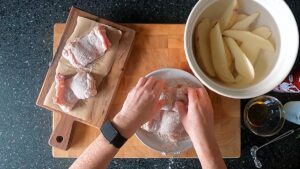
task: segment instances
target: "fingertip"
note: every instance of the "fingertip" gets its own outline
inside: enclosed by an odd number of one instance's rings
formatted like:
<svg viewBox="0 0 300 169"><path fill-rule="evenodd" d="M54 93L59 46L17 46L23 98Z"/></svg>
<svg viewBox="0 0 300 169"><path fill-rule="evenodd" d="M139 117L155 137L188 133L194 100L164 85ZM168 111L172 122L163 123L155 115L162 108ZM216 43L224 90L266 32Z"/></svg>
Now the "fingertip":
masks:
<svg viewBox="0 0 300 169"><path fill-rule="evenodd" d="M153 88L156 94L161 94L165 87L165 84L163 80L157 80L157 82L155 83Z"/></svg>
<svg viewBox="0 0 300 169"><path fill-rule="evenodd" d="M147 77L140 77L139 81L140 80L144 80L144 81L148 79Z"/></svg>
<svg viewBox="0 0 300 169"><path fill-rule="evenodd" d="M166 84L165 82L166 81L161 79L159 80L158 80L161 84L163 88L164 88Z"/></svg>
<svg viewBox="0 0 300 169"><path fill-rule="evenodd" d="M198 99L197 91L193 88L188 87L187 89L188 97L189 101L193 101Z"/></svg>
<svg viewBox="0 0 300 169"><path fill-rule="evenodd" d="M147 78L145 77L140 77L136 86L139 87L140 87L144 86L145 82L146 84Z"/></svg>
<svg viewBox="0 0 300 169"><path fill-rule="evenodd" d="M202 88L197 88L196 90L202 93L204 93L202 92L206 89Z"/></svg>
<svg viewBox="0 0 300 169"><path fill-rule="evenodd" d="M164 89L166 87L165 82L164 80L158 80L158 82L157 82L160 86L161 89Z"/></svg>
<svg viewBox="0 0 300 169"><path fill-rule="evenodd" d="M186 90L188 91L186 92L192 92L193 90L193 88L189 87L188 86Z"/></svg>
<svg viewBox="0 0 300 169"><path fill-rule="evenodd" d="M180 101L176 101L175 103L175 107L179 113L181 117L185 116L187 112L187 111L184 104Z"/></svg>
<svg viewBox="0 0 300 169"><path fill-rule="evenodd" d="M155 78L151 77L149 77L146 82L144 86L147 88L152 89L156 83L157 80Z"/></svg>
<svg viewBox="0 0 300 169"><path fill-rule="evenodd" d="M154 78L155 77L150 77L152 76L148 77L148 80L153 80Z"/></svg>
<svg viewBox="0 0 300 169"><path fill-rule="evenodd" d="M188 87L183 87L182 90L183 94L187 95L188 93Z"/></svg>
<svg viewBox="0 0 300 169"><path fill-rule="evenodd" d="M209 97L209 96L205 88L197 88L197 92L199 96L199 98L204 97Z"/></svg>

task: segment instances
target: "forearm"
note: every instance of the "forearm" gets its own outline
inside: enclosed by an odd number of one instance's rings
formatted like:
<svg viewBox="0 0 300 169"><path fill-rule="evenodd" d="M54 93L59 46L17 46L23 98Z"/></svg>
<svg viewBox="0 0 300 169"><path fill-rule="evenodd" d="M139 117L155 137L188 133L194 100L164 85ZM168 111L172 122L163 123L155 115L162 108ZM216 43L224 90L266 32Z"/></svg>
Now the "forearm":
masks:
<svg viewBox="0 0 300 169"><path fill-rule="evenodd" d="M127 139L131 137L137 130L140 126L146 122L154 117L159 111L162 106L159 101L159 97L164 89L164 82L150 77L151 78L140 78L136 86L131 90L126 99L121 111L112 119L111 123L114 128L118 131L120 135ZM115 155L119 150L108 142L105 137L101 134L83 153L73 164L70 168L73 169L91 169L106 168L110 161ZM113 144L114 138L112 138L111 141ZM121 137L122 141L124 139ZM119 147L118 145L115 146Z"/></svg>
<svg viewBox="0 0 300 169"><path fill-rule="evenodd" d="M73 164L70 168L71 169L100 169L105 168L107 167L109 163L117 153L119 149L118 149L108 142L105 137L101 134L88 146L88 147ZM112 120L112 123L114 126L120 133L123 137L128 138L129 138L135 133L137 126L135 123L131 123L123 116L119 114L115 116Z"/></svg>
<svg viewBox="0 0 300 169"><path fill-rule="evenodd" d="M107 141L101 133L93 142L79 157L72 165L69 169L98 169L107 168L107 167L109 163L113 158L115 156L119 149L116 148Z"/></svg>
<svg viewBox="0 0 300 169"><path fill-rule="evenodd" d="M225 169L227 168L221 155L218 145L214 136L210 136L206 138L208 139L201 139L201 140L196 138L191 140L193 140L194 147L196 151L198 157L200 161L201 165L203 169Z"/></svg>

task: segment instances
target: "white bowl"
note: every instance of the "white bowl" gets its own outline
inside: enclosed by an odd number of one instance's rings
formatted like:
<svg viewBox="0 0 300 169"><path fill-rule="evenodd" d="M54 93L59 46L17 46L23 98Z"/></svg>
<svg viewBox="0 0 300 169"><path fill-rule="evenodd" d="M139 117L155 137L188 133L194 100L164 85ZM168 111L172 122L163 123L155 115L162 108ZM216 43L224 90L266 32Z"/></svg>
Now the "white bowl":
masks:
<svg viewBox="0 0 300 169"><path fill-rule="evenodd" d="M225 9L225 8L230 0L199 0L192 10L187 21L184 36L184 45L186 57L189 65L193 72L200 81L211 90L221 95L233 98L249 98L258 96L266 93L270 91L283 81L284 79L289 73L293 66L297 56L299 41L299 33L295 19L291 11L287 5L283 0L238 0L240 11L249 14L256 12L261 12L255 26L267 26L271 29L272 33L271 39L275 45L277 51L273 54L269 54L265 52L262 53L254 66L256 74L254 81L250 84L243 86L228 85L217 81L211 78L204 73L199 66L196 61L193 50L193 36L195 27L201 19L206 18L217 19Z"/></svg>
<svg viewBox="0 0 300 169"><path fill-rule="evenodd" d="M155 134L146 131L140 128L136 133L137 138L145 145L150 148L156 151L160 152L164 154L177 154L182 152L192 147L193 145L190 139L189 138L184 140L178 141L176 145L174 144L169 144L163 141ZM189 73L182 70L169 68L165 68L167 69L160 69L150 73L150 74L146 75L146 77L154 77L157 79L161 79L165 80L167 84L170 83L177 85L175 84L182 84L183 81L187 82L190 86L195 87L204 87L201 83L196 77Z"/></svg>

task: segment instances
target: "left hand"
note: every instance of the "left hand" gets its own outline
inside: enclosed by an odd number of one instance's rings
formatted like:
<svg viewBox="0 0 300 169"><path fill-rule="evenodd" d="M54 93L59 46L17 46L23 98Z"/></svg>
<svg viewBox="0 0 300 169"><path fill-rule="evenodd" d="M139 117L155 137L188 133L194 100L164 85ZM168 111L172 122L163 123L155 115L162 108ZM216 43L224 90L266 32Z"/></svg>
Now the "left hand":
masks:
<svg viewBox="0 0 300 169"><path fill-rule="evenodd" d="M129 93L120 112L114 117L112 121L115 126L124 137L128 138L132 136L140 126L156 116L161 108L164 102L158 100L161 94L165 85L163 80L157 80L151 77L149 78L141 77L137 84Z"/></svg>

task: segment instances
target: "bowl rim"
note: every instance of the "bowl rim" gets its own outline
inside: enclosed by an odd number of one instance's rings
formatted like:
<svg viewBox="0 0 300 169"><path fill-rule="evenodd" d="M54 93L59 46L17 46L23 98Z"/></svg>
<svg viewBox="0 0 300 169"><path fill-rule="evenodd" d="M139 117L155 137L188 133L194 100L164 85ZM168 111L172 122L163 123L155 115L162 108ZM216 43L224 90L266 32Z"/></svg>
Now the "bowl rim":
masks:
<svg viewBox="0 0 300 169"><path fill-rule="evenodd" d="M144 130L140 128L139 128L135 134L136 138L145 146L151 149L152 150L157 151L155 152L162 153L164 155L177 155L182 153L192 148L193 146L193 144L192 144L189 146L183 148L182 151L172 151L164 152L154 148L154 147L151 146L146 144L147 143L143 142L141 136L140 137L139 132L143 132L140 130ZM186 140L190 141L191 143L193 142L189 139Z"/></svg>
<svg viewBox="0 0 300 169"><path fill-rule="evenodd" d="M272 79L271 75L275 76L274 69L275 67L280 68L279 58L274 66L273 70L256 84L242 89L236 89L219 84L215 82L206 75L201 69L196 62L193 50L193 35L197 20L203 11L210 5L216 2L218 0L213 0L209 2L206 0L206 3L202 9L201 7L204 0L199 0L193 8L189 15L185 28L184 35L184 47L186 58L191 69L196 77L207 87L211 90L221 95L232 98L241 99L253 98L266 93L270 91L283 81L290 72L296 60L299 47L299 33L297 24L294 16L287 4L283 0L271 2L273 3L278 3L277 6L281 5L280 6L281 11L283 11L287 17L284 20L289 23L289 31L292 32L288 36L280 37L280 42L284 41L286 43L290 37L294 44L294 48L287 48L289 49L293 49L293 51L288 51L290 55L289 59L285 61L288 66L285 70L281 70L281 74L277 75L276 79ZM270 2L263 0L251 0L256 3L257 3L268 11L271 16L273 17L274 21L278 28L279 33L281 36L283 27L278 27L278 21L274 17L272 12L264 6ZM279 50L279 56L286 54ZM268 82L268 86L264 85ZM280 23L285 21L280 20ZM280 43L280 47L283 45Z"/></svg>

